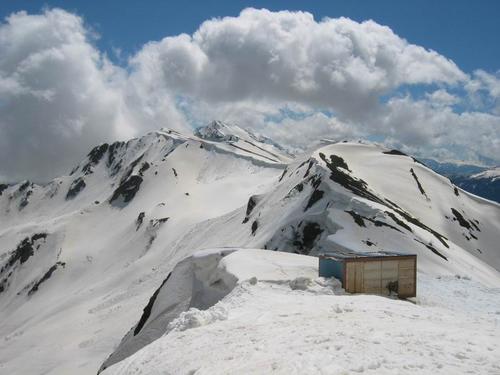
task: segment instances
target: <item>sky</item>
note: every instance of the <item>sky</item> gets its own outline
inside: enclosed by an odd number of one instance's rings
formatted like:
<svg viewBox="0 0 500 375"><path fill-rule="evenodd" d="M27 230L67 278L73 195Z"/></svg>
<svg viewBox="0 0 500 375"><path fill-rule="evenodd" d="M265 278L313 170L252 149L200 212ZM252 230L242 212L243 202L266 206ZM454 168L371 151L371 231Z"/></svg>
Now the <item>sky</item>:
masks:
<svg viewBox="0 0 500 375"><path fill-rule="evenodd" d="M0 180L15 181L27 178L40 181L68 172L95 144L137 136L164 126L187 132L215 118L235 123L271 137L293 150L305 149L319 139L370 139L421 156L495 165L500 163L500 43L496 40L500 34L500 3L496 1L426 1L412 2L390 1L340 1L318 2L292 1L202 1L198 2L130 1L18 1L0 2Z"/></svg>

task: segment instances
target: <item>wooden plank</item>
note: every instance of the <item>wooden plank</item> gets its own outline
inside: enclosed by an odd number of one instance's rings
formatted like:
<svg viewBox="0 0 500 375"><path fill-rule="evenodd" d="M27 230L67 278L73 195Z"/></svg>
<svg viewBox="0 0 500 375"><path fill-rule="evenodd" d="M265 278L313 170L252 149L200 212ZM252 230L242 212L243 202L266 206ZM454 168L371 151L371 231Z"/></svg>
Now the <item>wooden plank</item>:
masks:
<svg viewBox="0 0 500 375"><path fill-rule="evenodd" d="M382 280L388 280L393 281L398 279L399 269L399 262L396 260L390 260L388 261L382 262Z"/></svg>
<svg viewBox="0 0 500 375"><path fill-rule="evenodd" d="M346 270L345 291L349 293L354 293L355 291L355 263L351 262L346 262L345 264Z"/></svg>
<svg viewBox="0 0 500 375"><path fill-rule="evenodd" d="M417 295L416 294L416 259L400 260L399 265L398 289L398 293L399 297L403 298Z"/></svg>
<svg viewBox="0 0 500 375"><path fill-rule="evenodd" d="M363 282L364 280L363 288L363 292L365 293L380 294L382 291L381 277L382 271L382 261L377 260L370 262L364 262L364 269Z"/></svg>
<svg viewBox="0 0 500 375"><path fill-rule="evenodd" d="M364 292L363 285L363 276L364 264L356 261L355 266L355 293L362 293Z"/></svg>
<svg viewBox="0 0 500 375"><path fill-rule="evenodd" d="M373 261L371 262L364 262L364 272L372 270L380 271L382 262L380 261Z"/></svg>
<svg viewBox="0 0 500 375"><path fill-rule="evenodd" d="M413 269L415 268L414 265L415 262L414 259L402 259L400 260L399 261L399 268L409 268Z"/></svg>

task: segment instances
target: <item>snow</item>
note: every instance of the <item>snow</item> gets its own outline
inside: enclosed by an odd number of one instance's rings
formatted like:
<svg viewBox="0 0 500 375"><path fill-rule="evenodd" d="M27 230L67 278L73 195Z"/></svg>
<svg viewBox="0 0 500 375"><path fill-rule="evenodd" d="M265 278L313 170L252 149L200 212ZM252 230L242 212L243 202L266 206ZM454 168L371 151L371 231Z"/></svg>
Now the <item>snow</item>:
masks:
<svg viewBox="0 0 500 375"><path fill-rule="evenodd" d="M344 311L342 301L366 297L342 296L336 281L316 278L316 259L285 253L251 251L245 256L230 251L241 248L276 249L313 255L342 246L359 251L397 251L417 254L419 274L418 298L436 310L442 294L450 304L438 308L469 319L458 320L467 332L473 331L475 317L494 316L499 307L488 300L498 300L500 257L497 235L500 231L500 206L455 189L450 182L405 156L387 155L382 148L354 143L327 145L314 152L293 159L271 141L262 139L233 126L223 125L224 136L237 132L237 136L214 140L164 129L130 141L110 145L100 160L87 167L90 158L85 158L71 176L62 176L45 185L29 184L22 190L20 184L8 186L0 197L0 284L7 285L0 295L0 374L83 374L96 373L106 359L130 337L154 292L174 269L193 254L198 254L184 263L189 272L179 272L164 292L176 290L177 300L165 298L161 292L143 329L135 337L141 343L121 352L124 358L161 336L172 321L183 315L186 326L201 325L181 332L190 336L196 331L245 323L234 319L248 306L256 314L270 314L279 321L286 318L269 310L274 297L277 311L294 311L306 318L313 318L323 310L316 300L339 300L330 307ZM331 172L319 153L338 156L348 164L350 177L366 181L370 192L385 204L368 199L345 188L330 178ZM110 205L109 198L128 176L142 176L143 180L133 199L119 207ZM32 256L25 262L6 266L11 255L21 241L38 233L47 233L46 239L37 241ZM410 215L446 237L447 247L428 231L407 221L385 199L389 199ZM72 199L65 199L69 188L77 178L84 178L86 186ZM27 294L54 265L62 263L32 295ZM304 239L307 224L316 224L321 231L315 238ZM450 209L455 208L472 228L462 227ZM347 210L364 216L364 226L357 225ZM196 252L206 248L218 248L211 258ZM414 171L426 193L421 194L409 169ZM384 307L390 310L397 301L377 299ZM247 216L247 205L250 197L255 197L256 205ZM321 189L323 196L309 206L313 193ZM411 229L403 228L386 213L391 213ZM469 298L478 311L469 311L464 306ZM430 251L428 244L445 256L447 260ZM213 315L214 303L224 308ZM258 309L254 305L260 301L266 304ZM142 225L137 223L142 212ZM230 261L241 256L243 261Z"/></svg>
<svg viewBox="0 0 500 375"><path fill-rule="evenodd" d="M436 277L419 273L419 296L415 303L371 295L345 295L336 287L317 288L317 280L311 279L311 287L303 290L290 288L289 283L284 283L284 271L291 279L297 277L300 262L306 270L318 260L307 256L293 255L293 259L284 253L266 252L259 267L254 251L242 250L233 253L221 260L225 269L242 270L241 280L254 273L259 275L261 267L266 270L256 280L240 281L233 291L213 306L204 311L190 309L170 324L171 330L127 359L105 370L103 375L150 374L178 374L185 373L208 374L218 373L335 374L351 373L416 374L463 374L468 373L495 374L500 371L498 341L500 337L500 289L485 287L468 279L453 277ZM244 270L246 261L251 262L250 270ZM273 267L269 266L267 255L271 255Z"/></svg>
<svg viewBox="0 0 500 375"><path fill-rule="evenodd" d="M493 183L493 181L495 181L500 178L500 167L496 167L496 168L491 169L475 174L470 177L473 179L491 179Z"/></svg>

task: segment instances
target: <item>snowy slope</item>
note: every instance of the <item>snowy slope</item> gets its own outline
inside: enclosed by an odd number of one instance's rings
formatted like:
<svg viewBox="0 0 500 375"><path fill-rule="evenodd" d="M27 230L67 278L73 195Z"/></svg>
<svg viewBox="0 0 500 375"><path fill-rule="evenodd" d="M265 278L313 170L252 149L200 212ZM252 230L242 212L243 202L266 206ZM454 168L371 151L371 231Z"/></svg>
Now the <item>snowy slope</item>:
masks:
<svg viewBox="0 0 500 375"><path fill-rule="evenodd" d="M282 171L283 165L224 142L217 142L180 134L165 129L125 143L97 146L70 175L59 178L44 186L26 183L7 187L0 197L0 263L0 315L4 317L0 323L0 373L32 374L37 372L84 374L95 372L126 330L134 323L150 293L174 264L190 253L177 252L173 249L176 241L196 224L225 214L245 204L248 196L268 190Z"/></svg>
<svg viewBox="0 0 500 375"><path fill-rule="evenodd" d="M136 327L149 300L177 263L201 249L209 247L242 247L275 249L312 255L340 248L368 251L395 250L419 254L419 271L430 276L458 274L491 286L499 286L500 255L496 244L500 230L500 207L456 189L449 181L417 163L412 158L372 146L350 143L329 145L295 160L271 141L254 135L235 126L214 122L194 135L183 135L165 128L130 141L98 146L71 173L42 186L27 182L0 188L0 314L3 318L0 324L0 373L94 374L109 355L121 351L120 341L131 327ZM190 307L183 305L178 313Z"/></svg>
<svg viewBox="0 0 500 375"><path fill-rule="evenodd" d="M310 254L342 250L373 251L397 251L418 254L419 268L425 272L436 274L464 274L491 285L499 285L500 251L496 244L500 227L500 206L468 194L410 157L374 146L354 143L341 143L322 147L311 155L288 165L273 189L264 194L252 196L245 207L214 220L200 224L176 245L183 248L215 247L228 245L261 248ZM211 237L209 233L220 233Z"/></svg>
<svg viewBox="0 0 500 375"><path fill-rule="evenodd" d="M498 339L500 335L500 289L488 289L470 280L452 277L440 278L419 274L420 293L416 304L383 297L363 295L345 295L336 283L327 283L323 278L317 278L317 259L307 256L255 250L239 250L223 256L215 251L198 255L190 261L197 263L210 259L210 271L203 277L206 283L220 279L233 279L233 289L215 304L203 311L193 307L177 318L164 323L165 333L158 339L125 360L105 370L103 375L149 374L177 374L190 373L203 374L224 373L253 374L257 373L304 374L374 373L391 374L435 374L496 373L500 372ZM170 286L169 293L157 297L167 299L192 280L185 280L186 284L178 283Z"/></svg>
<svg viewBox="0 0 500 375"><path fill-rule="evenodd" d="M482 179L487 178L492 180L493 181L500 179L500 167L495 167L497 168L489 169L487 170L471 176L471 178L478 179Z"/></svg>

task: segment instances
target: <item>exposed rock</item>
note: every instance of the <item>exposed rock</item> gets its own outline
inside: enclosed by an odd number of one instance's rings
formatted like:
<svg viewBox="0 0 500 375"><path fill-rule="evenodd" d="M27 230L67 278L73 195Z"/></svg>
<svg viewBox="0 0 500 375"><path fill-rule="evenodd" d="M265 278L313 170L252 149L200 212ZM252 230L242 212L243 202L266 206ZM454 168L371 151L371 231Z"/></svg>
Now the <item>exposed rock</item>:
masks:
<svg viewBox="0 0 500 375"><path fill-rule="evenodd" d="M244 223L248 222L250 214L251 214L257 203L257 200L255 196L251 196L249 199L247 204L246 215L243 221L243 223Z"/></svg>
<svg viewBox="0 0 500 375"><path fill-rule="evenodd" d="M394 155L405 156L409 156L401 151L394 149L393 149L389 151L384 151L383 154Z"/></svg>
<svg viewBox="0 0 500 375"><path fill-rule="evenodd" d="M145 215L145 212L140 212L136 220L136 231L142 226Z"/></svg>
<svg viewBox="0 0 500 375"><path fill-rule="evenodd" d="M117 203L120 201L126 204L132 200L135 196L139 189L143 181L142 177L136 175L132 175L127 180L120 184L120 186L114 191L112 196L110 199L110 204Z"/></svg>
<svg viewBox="0 0 500 375"><path fill-rule="evenodd" d="M417 184L419 190L421 194L425 196L428 200L428 197L419 180L412 167L410 170L410 172L415 180Z"/></svg>
<svg viewBox="0 0 500 375"><path fill-rule="evenodd" d="M83 178L84 177L79 177L72 182L66 195L66 200L72 199L78 195L86 186L86 184Z"/></svg>
<svg viewBox="0 0 500 375"><path fill-rule="evenodd" d="M150 168L150 164L147 162L143 162L143 165L142 163L140 170L139 168L139 172L138 172L140 176L143 176L144 172L148 170Z"/></svg>
<svg viewBox="0 0 500 375"><path fill-rule="evenodd" d="M88 155L88 162L82 168L82 172L86 175L93 173L93 172L92 168L96 165L97 165L104 155L108 149L109 145L105 142L104 144L97 146L93 149L92 149Z"/></svg>
<svg viewBox="0 0 500 375"><path fill-rule="evenodd" d="M256 235L255 234L258 228L258 222L256 221L255 220L252 224L251 228L252 232L252 235Z"/></svg>
<svg viewBox="0 0 500 375"><path fill-rule="evenodd" d="M38 280L28 292L29 296L36 292L39 288L42 283L48 280L56 269L60 266L64 268L66 263L62 262L58 262L51 267L50 267L48 271L44 274L40 280Z"/></svg>
<svg viewBox="0 0 500 375"><path fill-rule="evenodd" d="M0 196L2 196L3 192L10 186L6 184L0 184Z"/></svg>
<svg viewBox="0 0 500 375"><path fill-rule="evenodd" d="M304 212L308 210L311 207L317 202L323 198L324 192L320 190L314 190L310 197L306 206L304 209Z"/></svg>

